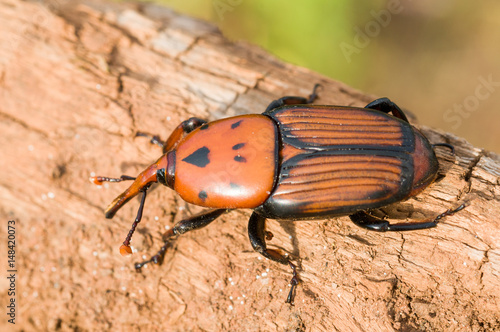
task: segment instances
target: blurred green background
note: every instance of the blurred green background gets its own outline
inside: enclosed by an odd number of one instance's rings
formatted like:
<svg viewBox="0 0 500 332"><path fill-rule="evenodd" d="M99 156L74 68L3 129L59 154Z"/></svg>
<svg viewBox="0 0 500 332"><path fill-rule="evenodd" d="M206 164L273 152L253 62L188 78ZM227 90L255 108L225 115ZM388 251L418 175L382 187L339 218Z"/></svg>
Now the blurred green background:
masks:
<svg viewBox="0 0 500 332"><path fill-rule="evenodd" d="M368 93L378 96L387 96L404 108L412 111L418 118L420 123L445 130L466 138L473 144L500 153L500 61L500 2L496 0L486 0L479 2L464 0L382 0L360 1L338 0L274 0L159 0L157 1L180 12L214 22L229 39L249 41L262 47L285 61L309 68Z"/></svg>

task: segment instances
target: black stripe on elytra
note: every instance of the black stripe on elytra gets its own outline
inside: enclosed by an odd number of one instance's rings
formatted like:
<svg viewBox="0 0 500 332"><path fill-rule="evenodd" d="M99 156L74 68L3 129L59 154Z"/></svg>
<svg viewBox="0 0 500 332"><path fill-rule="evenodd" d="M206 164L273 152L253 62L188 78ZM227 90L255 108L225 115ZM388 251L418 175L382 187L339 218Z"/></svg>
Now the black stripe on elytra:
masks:
<svg viewBox="0 0 500 332"><path fill-rule="evenodd" d="M234 150L237 150L241 148L246 144L244 143L240 143L235 145L231 148Z"/></svg>
<svg viewBox="0 0 500 332"><path fill-rule="evenodd" d="M208 196L206 192L202 190L203 191L200 191L198 196L201 200L205 201L206 200Z"/></svg>
<svg viewBox="0 0 500 332"><path fill-rule="evenodd" d="M238 155L234 157L234 160L238 162L242 162L245 163L247 161L246 158L245 158L241 156Z"/></svg>
<svg viewBox="0 0 500 332"><path fill-rule="evenodd" d="M210 161L208 157L208 155L210 151L207 147L203 146L205 147L200 148L182 160L183 161L191 164L201 168L205 167L206 165L210 163Z"/></svg>
<svg viewBox="0 0 500 332"><path fill-rule="evenodd" d="M204 130L208 129L209 125L207 123L203 124L200 128L200 130Z"/></svg>
<svg viewBox="0 0 500 332"><path fill-rule="evenodd" d="M231 129L235 129L236 128L241 124L242 120L241 120L239 121L238 121L234 123L231 125Z"/></svg>

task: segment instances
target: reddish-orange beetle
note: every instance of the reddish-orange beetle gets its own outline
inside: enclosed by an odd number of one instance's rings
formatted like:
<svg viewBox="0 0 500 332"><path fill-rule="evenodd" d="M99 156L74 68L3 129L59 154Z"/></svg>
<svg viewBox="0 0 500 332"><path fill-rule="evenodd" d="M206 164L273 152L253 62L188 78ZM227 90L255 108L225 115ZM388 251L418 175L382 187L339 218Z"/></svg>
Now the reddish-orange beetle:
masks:
<svg viewBox="0 0 500 332"><path fill-rule="evenodd" d="M378 99L363 108L335 106L318 106L310 105L317 97L317 84L310 98L286 97L273 101L263 114L241 115L208 123L194 117L180 124L163 145L155 136L151 141L162 146L164 154L154 163L136 177L123 176L119 178L95 177L90 179L97 184L108 181L134 180L133 184L113 201L106 211L106 218L112 218L119 208L139 193L143 194L137 217L120 250L122 254L131 254L130 243L133 232L141 219L147 189L157 181L173 189L187 202L214 209L181 221L163 235L165 243L159 252L148 261L136 264L137 269L150 262L159 263L166 249L169 239L194 229L204 227L228 210L243 208L255 209L249 220L248 230L250 241L254 249L267 258L293 267L292 287L286 302L293 302L293 290L298 281L295 265L277 250L267 249L265 225L266 218L291 220L323 218L348 214L356 225L375 231L404 231L434 227L440 219L462 209L464 205L440 214L431 221L395 224L368 214L366 209L377 208L414 196L434 181L437 175L438 163L432 145L417 129L410 125L402 110L387 98ZM449 144L434 144L452 148Z"/></svg>

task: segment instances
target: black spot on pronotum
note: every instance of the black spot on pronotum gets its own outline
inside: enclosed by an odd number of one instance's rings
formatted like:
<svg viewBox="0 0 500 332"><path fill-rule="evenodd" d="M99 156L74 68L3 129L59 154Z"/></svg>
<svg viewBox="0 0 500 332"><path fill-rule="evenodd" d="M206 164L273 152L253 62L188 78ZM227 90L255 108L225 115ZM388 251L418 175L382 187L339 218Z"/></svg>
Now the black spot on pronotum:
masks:
<svg viewBox="0 0 500 332"><path fill-rule="evenodd" d="M244 143L240 143L235 145L231 148L234 150L237 150L241 148L246 144Z"/></svg>
<svg viewBox="0 0 500 332"><path fill-rule="evenodd" d="M204 130L208 129L209 125L207 124L203 124L200 128L200 130Z"/></svg>
<svg viewBox="0 0 500 332"><path fill-rule="evenodd" d="M236 156L235 155L234 160L238 162L242 162L245 163L247 161L246 158L243 157L238 155L239 156Z"/></svg>
<svg viewBox="0 0 500 332"><path fill-rule="evenodd" d="M234 123L231 125L231 129L235 129L236 128L241 124L242 120L241 120L239 121L238 121Z"/></svg>
<svg viewBox="0 0 500 332"><path fill-rule="evenodd" d="M197 150L181 161L183 161L191 164L201 168L205 167L206 165L210 163L210 161L208 157L208 155L210 151L207 147L202 147Z"/></svg>
<svg viewBox="0 0 500 332"><path fill-rule="evenodd" d="M203 191L200 191L198 196L201 200L205 201L206 200L208 196L206 192L202 190Z"/></svg>
<svg viewBox="0 0 500 332"><path fill-rule="evenodd" d="M236 189L240 188L240 185L236 184L237 183L230 182L230 186L232 189Z"/></svg>

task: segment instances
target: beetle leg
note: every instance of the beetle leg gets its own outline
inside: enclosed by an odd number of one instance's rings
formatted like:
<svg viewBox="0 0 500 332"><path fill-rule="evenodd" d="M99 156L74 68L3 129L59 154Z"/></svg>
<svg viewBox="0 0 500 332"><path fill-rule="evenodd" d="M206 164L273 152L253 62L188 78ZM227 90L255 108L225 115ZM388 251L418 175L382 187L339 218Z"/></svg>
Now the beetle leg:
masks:
<svg viewBox="0 0 500 332"><path fill-rule="evenodd" d="M290 261L288 257L283 255L277 250L267 249L266 242L266 238L268 234L265 230L265 225L266 219L260 215L254 212L251 216L249 221L248 228L248 232L250 241L252 245L253 249L265 257L274 261L278 262L282 264L287 264L291 267L293 272L293 276L291 282L291 288L287 298L286 303L293 303L294 293L295 288L299 281L296 270L296 266L292 263Z"/></svg>
<svg viewBox="0 0 500 332"><path fill-rule="evenodd" d="M446 147L446 148L450 149L451 153L454 154L455 154L455 150L454 146L448 143L434 143L436 144L432 144L433 149L434 148L438 146L442 147Z"/></svg>
<svg viewBox="0 0 500 332"><path fill-rule="evenodd" d="M164 144L161 140L161 138L157 135L153 135L142 132L137 132L135 136L138 137L145 137L149 139L151 144L154 144L158 146L162 149L164 148Z"/></svg>
<svg viewBox="0 0 500 332"><path fill-rule="evenodd" d="M349 216L352 222L358 226L367 229L380 232L387 231L389 227L389 222L380 218L373 216L369 214L364 211L361 211Z"/></svg>
<svg viewBox="0 0 500 332"><path fill-rule="evenodd" d="M140 263L135 263L135 267L138 272L146 264L151 262L156 264L162 261L164 255L171 242L172 238L176 238L176 237L189 231L201 228L206 226L217 218L224 213L228 211L227 209L214 209L216 210L205 211L199 214L190 217L190 218L182 220L175 224L175 226L163 234L163 238L164 244L158 252L148 260L144 261Z"/></svg>
<svg viewBox="0 0 500 332"><path fill-rule="evenodd" d="M136 132L136 137L145 137L149 139L152 144L158 145L162 150L164 154L174 148L183 137L195 129L207 123L207 121L194 117L184 121L174 129L169 138L163 143L161 139L158 135L153 135L141 132Z"/></svg>
<svg viewBox="0 0 500 332"><path fill-rule="evenodd" d="M454 209L449 209L435 217L434 219L428 219L416 222L393 224L391 224L387 221L377 217L371 215L364 211L361 211L349 216L352 221L358 226L367 229L380 232L391 231L404 231L425 229L435 227L439 222L444 217L452 215L457 212L465 208L466 204L464 203Z"/></svg>
<svg viewBox="0 0 500 332"><path fill-rule="evenodd" d="M195 117L193 117L184 121L174 130L166 141L163 147L163 154L173 149L187 134L191 132L195 129L207 123L206 121Z"/></svg>
<svg viewBox="0 0 500 332"><path fill-rule="evenodd" d="M321 85L316 83L311 94L308 98L297 96L286 96L276 100L272 101L266 109L266 112L285 105L306 104L310 104L314 102L314 100L318 98L317 90Z"/></svg>
<svg viewBox="0 0 500 332"><path fill-rule="evenodd" d="M373 101L364 107L366 108L380 111L386 113L392 113L395 117L400 119L408 123L410 123L409 122L406 116L402 110L393 102L389 99L384 97L385 98L380 98Z"/></svg>

